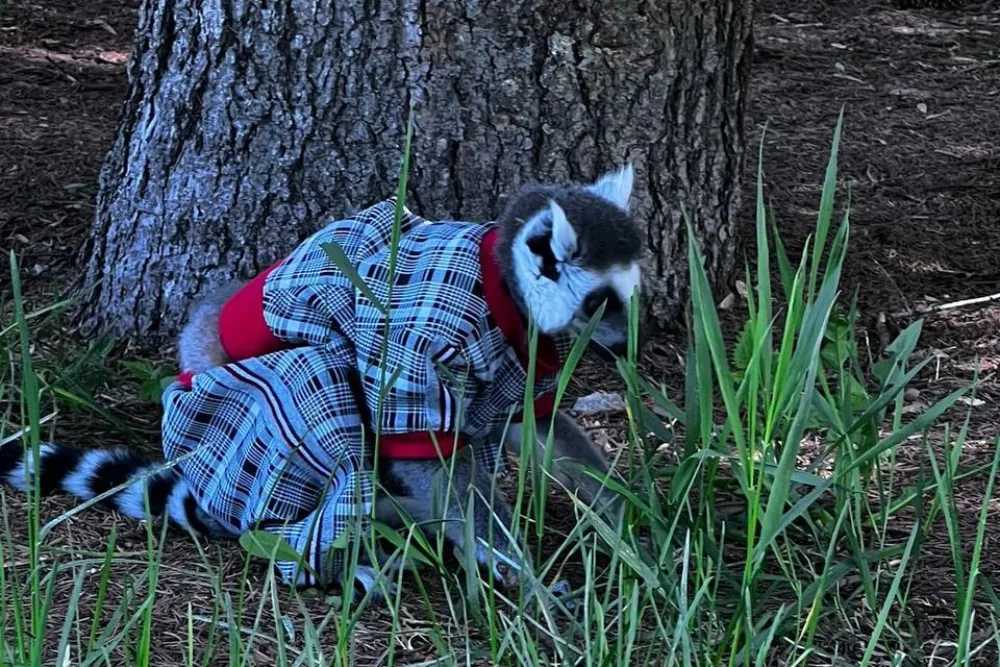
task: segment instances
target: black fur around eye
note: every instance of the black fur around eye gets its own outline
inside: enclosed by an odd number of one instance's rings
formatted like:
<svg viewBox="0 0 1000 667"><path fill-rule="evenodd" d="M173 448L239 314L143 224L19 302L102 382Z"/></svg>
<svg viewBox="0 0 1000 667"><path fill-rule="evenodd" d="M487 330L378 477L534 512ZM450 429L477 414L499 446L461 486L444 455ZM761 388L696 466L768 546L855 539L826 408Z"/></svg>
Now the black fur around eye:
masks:
<svg viewBox="0 0 1000 667"><path fill-rule="evenodd" d="M548 279L554 282L558 280L560 274L557 265L557 261L551 248L551 234L546 234L528 239L527 246L532 253L538 256L542 259L541 273Z"/></svg>
<svg viewBox="0 0 1000 667"><path fill-rule="evenodd" d="M588 294L583 303L583 309L584 313L588 318L593 316L603 303L607 301L604 312L605 315L621 312L623 308L622 303L617 294L611 287L603 287Z"/></svg>

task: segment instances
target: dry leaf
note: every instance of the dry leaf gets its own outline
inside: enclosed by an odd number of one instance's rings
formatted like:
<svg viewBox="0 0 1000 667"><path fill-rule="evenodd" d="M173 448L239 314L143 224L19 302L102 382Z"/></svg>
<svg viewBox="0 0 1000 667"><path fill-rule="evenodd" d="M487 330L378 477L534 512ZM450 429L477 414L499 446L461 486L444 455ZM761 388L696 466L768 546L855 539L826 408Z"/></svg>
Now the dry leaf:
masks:
<svg viewBox="0 0 1000 667"><path fill-rule="evenodd" d="M626 406L621 396L616 393L596 392L587 396L579 398L573 406L571 411L583 416L603 413L608 412L618 412L626 410Z"/></svg>
<svg viewBox="0 0 1000 667"><path fill-rule="evenodd" d="M980 407L986 404L986 402L980 399L971 397L960 397L958 401L971 407Z"/></svg>

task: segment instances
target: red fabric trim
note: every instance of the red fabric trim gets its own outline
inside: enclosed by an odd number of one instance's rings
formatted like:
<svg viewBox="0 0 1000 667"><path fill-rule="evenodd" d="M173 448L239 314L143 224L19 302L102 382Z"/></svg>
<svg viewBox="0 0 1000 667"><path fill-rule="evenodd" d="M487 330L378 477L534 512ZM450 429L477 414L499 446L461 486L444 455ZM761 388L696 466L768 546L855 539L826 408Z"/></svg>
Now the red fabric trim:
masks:
<svg viewBox="0 0 1000 667"><path fill-rule="evenodd" d="M481 261L484 295L488 307L505 337L514 347L525 369L528 367L529 351L529 342L527 329L523 318L505 285L496 260L496 248L500 229L494 228L485 235L481 244ZM555 343L550 337L539 334L536 355L536 378L559 371L560 364Z"/></svg>
<svg viewBox="0 0 1000 667"><path fill-rule="evenodd" d="M429 433L418 432L405 434L381 436L378 447L380 458L399 460L420 460L437 459L440 451L441 457L447 459L464 445L454 432L435 432L436 444Z"/></svg>
<svg viewBox="0 0 1000 667"><path fill-rule="evenodd" d="M175 379L187 390L191 390L192 388L194 372L189 370L187 370L180 373Z"/></svg>
<svg viewBox="0 0 1000 667"><path fill-rule="evenodd" d="M281 262L279 261L261 273L242 288L222 307L219 318L218 331L222 347L231 360L237 361L263 355L290 346L275 337L267 325L263 313L263 291L266 278Z"/></svg>
<svg viewBox="0 0 1000 667"><path fill-rule="evenodd" d="M551 415L555 409L555 398L553 393L548 393L538 398L534 402L534 414L536 418ZM523 411L514 414L511 420L514 423L523 423Z"/></svg>

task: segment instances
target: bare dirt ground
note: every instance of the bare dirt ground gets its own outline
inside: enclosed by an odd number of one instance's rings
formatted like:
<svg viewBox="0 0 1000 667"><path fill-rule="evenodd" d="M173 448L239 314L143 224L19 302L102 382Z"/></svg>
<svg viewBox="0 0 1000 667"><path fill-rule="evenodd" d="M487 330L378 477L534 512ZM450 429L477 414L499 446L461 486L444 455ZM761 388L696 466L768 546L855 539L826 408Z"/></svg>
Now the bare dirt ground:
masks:
<svg viewBox="0 0 1000 667"><path fill-rule="evenodd" d="M755 168L756 145L767 122L764 150L767 197L773 202L786 246L797 249L813 227L832 131L841 105L847 105L840 165L842 184L850 189L852 232L844 289L855 290L872 342L908 323L913 308L1000 293L1000 7L994 2L954 11L898 11L883 3L854 0L768 0L759 3L749 129L748 178ZM0 248L14 248L25 271L25 289L33 303L44 304L79 275L79 249L90 224L99 167L113 134L126 83L125 68L136 18L134 0L0 2ZM1000 358L1000 302L948 310L927 317L920 349L939 358L919 380L920 401L930 401L969 381L977 371L984 383L970 423L975 443L965 458L969 464L988 462L1000 419L1000 384L995 380ZM118 364L130 351L117 348L107 360L107 371L94 370L78 381L108 412L99 418L84 409L61 417L59 436L86 445L127 435L116 423L125 419L132 436L155 449L157 408L136 399L136 385L122 381ZM192 546L175 540L167 546L158 620L157 664L174 664L182 645L187 603L193 599L197 613L207 613L214 594L199 570ZM953 591L945 544L926 546L915 598L927 608L915 632L930 639L953 630L947 619ZM98 518L71 522L57 531L56 539L75 549L101 551L113 518L103 513ZM676 352L684 350L677 340L658 341L651 369L671 386L680 386ZM71 344L42 343L43 371L53 374L80 355ZM370 636L372 662L383 653L388 617L374 610L361 630ZM403 657L433 656L432 645L414 620ZM225 562L226 589L234 590L240 577L239 552L224 547L213 555ZM144 530L119 524L122 551L144 551ZM970 530L982 498L982 484L962 488ZM740 229L747 257L752 256L752 196L747 196ZM1000 550L987 548L984 575L1000 574ZM580 381L578 389L606 386L605 374L595 369ZM22 512L14 496L6 496L12 517ZM1000 521L992 521L991 545L1000 539ZM69 505L54 498L49 516Z"/></svg>

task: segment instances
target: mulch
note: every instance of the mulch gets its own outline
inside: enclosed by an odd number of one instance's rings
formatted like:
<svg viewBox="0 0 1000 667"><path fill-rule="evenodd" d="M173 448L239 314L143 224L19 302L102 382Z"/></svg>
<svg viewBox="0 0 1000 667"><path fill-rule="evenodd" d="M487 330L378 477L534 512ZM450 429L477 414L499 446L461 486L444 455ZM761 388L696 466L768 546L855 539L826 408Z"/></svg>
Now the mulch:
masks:
<svg viewBox="0 0 1000 667"><path fill-rule="evenodd" d="M759 3L748 132L747 184L753 184L758 143L763 133L766 198L773 204L784 243L794 253L813 230L825 166L838 113L845 106L844 134L840 155L840 204L850 197L852 234L843 285L845 298L856 295L870 345L913 320L915 308L1000 293L1000 6L995 2L973 4L961 10L897 10L890 3L855 0L765 0ZM136 20L135 2L120 0L15 2L0 3L0 245L18 253L29 303L43 305L76 280L81 268L79 252L91 222L97 177L126 90L125 65ZM989 461L1000 418L1000 383L995 382L1000 359L1000 306L999 302L943 311L926 317L919 353L935 357L917 383L918 401L929 403L978 376L984 383L970 412L970 441L965 455L971 464ZM121 345L107 352L108 375L91 377L92 388L111 414L129 422L131 435L84 410L62 419L60 436L90 445L110 437L145 442L154 451L155 420L149 404L136 400L137 383L122 380L117 363L135 352ZM198 613L209 614L215 594L207 574L191 575L200 562L190 544L168 542L157 623L162 641L155 664L175 663L183 645L188 601ZM945 656L954 631L954 584L944 535L925 547L911 591L917 641L930 655ZM645 371L670 387L682 388L683 341L674 336L654 341ZM103 515L59 527L53 539L68 545L100 552L113 518ZM358 635L373 663L385 652L387 615L373 610ZM964 534L973 536L983 492L981 481L960 488ZM576 393L619 388L604 368L585 364L572 389ZM748 186L739 227L741 260L753 258L753 192ZM235 591L242 576L238 548L222 547L224 589ZM433 655L432 644L415 624L401 657L419 658ZM926 464L919 441L900 452L900 471L918 475ZM123 551L144 551L144 530L119 524ZM52 370L77 354L54 343L40 343ZM829 644L850 649L860 639L839 629L824 636ZM987 549L982 572L993 577L1000 571L1000 548ZM49 517L71 506L59 498L44 504ZM250 598L261 595L259 574L251 579ZM112 583L120 595L129 577L115 576ZM990 522L990 545L1000 539L996 520ZM15 496L6 496L13 517L21 511ZM415 604L406 612L413 620L424 614ZM0 286L9 283L7 267L0 271Z"/></svg>

